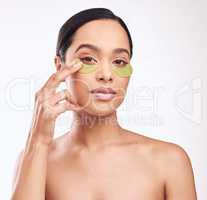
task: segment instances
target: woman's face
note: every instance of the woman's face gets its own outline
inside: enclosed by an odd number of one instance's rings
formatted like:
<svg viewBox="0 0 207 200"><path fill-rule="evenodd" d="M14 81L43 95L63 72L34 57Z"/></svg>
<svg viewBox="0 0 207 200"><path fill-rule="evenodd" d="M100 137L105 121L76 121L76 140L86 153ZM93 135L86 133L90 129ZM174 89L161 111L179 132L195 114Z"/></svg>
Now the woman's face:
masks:
<svg viewBox="0 0 207 200"><path fill-rule="evenodd" d="M82 107L84 111L92 115L97 115L101 116L110 114L115 111L118 106L123 102L129 81L130 76L122 77L112 71L112 67L115 66L118 70L130 63L130 48L127 34L120 24L114 20L102 19L100 20L96 20L89 22L82 26L76 31L72 44L67 50L65 56L65 64L67 65L76 58L79 58L82 62L84 64L95 67L95 70L85 73L76 72L69 78L70 82L69 86L71 94L74 96L78 103ZM90 92L91 90L100 87L112 88L116 93L112 99L101 99Z"/></svg>

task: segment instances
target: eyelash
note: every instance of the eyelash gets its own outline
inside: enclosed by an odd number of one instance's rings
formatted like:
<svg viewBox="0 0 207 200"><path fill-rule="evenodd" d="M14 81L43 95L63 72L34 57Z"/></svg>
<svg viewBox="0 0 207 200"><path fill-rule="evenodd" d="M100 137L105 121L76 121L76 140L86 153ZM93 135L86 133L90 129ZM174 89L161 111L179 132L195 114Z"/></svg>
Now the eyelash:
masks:
<svg viewBox="0 0 207 200"><path fill-rule="evenodd" d="M124 66L128 64L127 62L121 59L117 59L116 61L124 62L123 63L121 66Z"/></svg>
<svg viewBox="0 0 207 200"><path fill-rule="evenodd" d="M88 56L80 58L81 61L87 60L88 58L92 59L96 61L93 57ZM123 63L121 66L124 66L128 64L129 63L121 59L117 59L116 61L124 62ZM86 61L89 62L91 61Z"/></svg>
<svg viewBox="0 0 207 200"><path fill-rule="evenodd" d="M87 60L87 58L92 58L94 61L95 59L89 56L84 57L80 58L81 62L82 61L86 60L86 61L86 62L90 62L91 61L87 61Z"/></svg>

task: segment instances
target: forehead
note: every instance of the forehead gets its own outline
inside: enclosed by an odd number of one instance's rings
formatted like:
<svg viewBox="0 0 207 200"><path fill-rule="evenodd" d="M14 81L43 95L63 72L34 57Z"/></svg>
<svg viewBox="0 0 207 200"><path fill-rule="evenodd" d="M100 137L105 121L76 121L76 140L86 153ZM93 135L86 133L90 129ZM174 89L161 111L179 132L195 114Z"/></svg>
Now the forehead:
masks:
<svg viewBox="0 0 207 200"><path fill-rule="evenodd" d="M121 48L125 48L129 50L130 52L130 49L128 37L126 32L118 22L114 20L106 19L102 19L100 20L94 20L85 24L79 28L76 32L74 36L73 42L71 46L72 49L74 49L78 46L83 43L88 43L93 44L97 46L103 50L106 49L106 50L110 49Z"/></svg>

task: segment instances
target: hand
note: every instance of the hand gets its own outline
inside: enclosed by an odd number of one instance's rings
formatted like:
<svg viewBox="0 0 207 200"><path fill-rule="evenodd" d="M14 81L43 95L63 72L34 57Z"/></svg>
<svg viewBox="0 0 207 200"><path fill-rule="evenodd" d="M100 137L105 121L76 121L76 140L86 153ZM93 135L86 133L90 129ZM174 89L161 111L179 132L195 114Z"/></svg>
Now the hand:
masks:
<svg viewBox="0 0 207 200"><path fill-rule="evenodd" d="M66 78L77 71L81 68L81 62L76 62L74 61L68 65L70 66L65 66L55 73L51 75L47 81L44 85L40 90L36 92L35 99L35 105L33 117L29 137L30 141L37 141L49 145L52 140L54 135L55 121L58 116L62 113L68 110L72 110L77 111L82 108L77 104L76 100L72 96L67 89L61 90L63 91L56 92L56 89L61 82L65 81ZM63 102L59 102L63 100Z"/></svg>

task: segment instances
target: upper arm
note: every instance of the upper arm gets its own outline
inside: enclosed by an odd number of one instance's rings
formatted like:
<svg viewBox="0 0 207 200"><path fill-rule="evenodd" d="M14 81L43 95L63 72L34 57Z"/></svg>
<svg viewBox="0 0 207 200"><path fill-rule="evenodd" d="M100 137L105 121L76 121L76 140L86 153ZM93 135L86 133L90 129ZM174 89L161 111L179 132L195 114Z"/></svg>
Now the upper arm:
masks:
<svg viewBox="0 0 207 200"><path fill-rule="evenodd" d="M180 146L176 145L172 145L169 149L166 161L167 159L166 180L166 192L167 200L195 200L197 199L193 171L190 159L187 154Z"/></svg>

